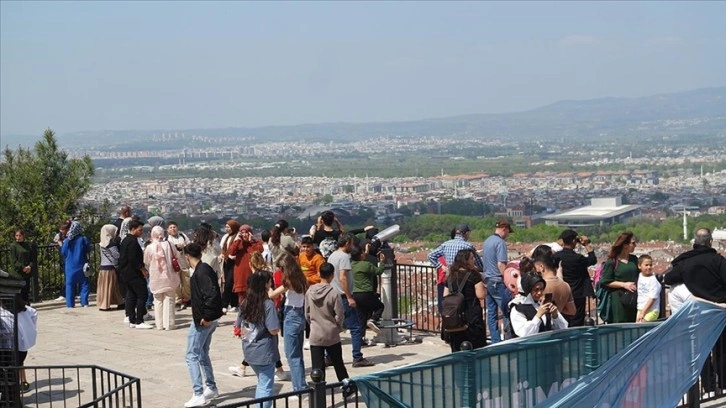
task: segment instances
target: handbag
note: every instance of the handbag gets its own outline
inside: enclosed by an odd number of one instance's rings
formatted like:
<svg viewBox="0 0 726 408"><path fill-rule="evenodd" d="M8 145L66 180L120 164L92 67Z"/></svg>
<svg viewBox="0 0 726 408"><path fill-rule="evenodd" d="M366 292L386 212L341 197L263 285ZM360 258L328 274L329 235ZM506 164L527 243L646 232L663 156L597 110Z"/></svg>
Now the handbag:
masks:
<svg viewBox="0 0 726 408"><path fill-rule="evenodd" d="M178 273L182 270L178 261L178 260L174 254L174 251L172 247L171 248L171 243L167 241L168 244L170 248L171 260L171 264L174 271Z"/></svg>
<svg viewBox="0 0 726 408"><path fill-rule="evenodd" d="M89 277L93 276L94 272L93 268L90 262L86 262L83 267L83 270L84 276Z"/></svg>
<svg viewBox="0 0 726 408"><path fill-rule="evenodd" d="M637 292L631 292L625 289L618 289L619 297L621 304L626 307L631 308L637 308Z"/></svg>

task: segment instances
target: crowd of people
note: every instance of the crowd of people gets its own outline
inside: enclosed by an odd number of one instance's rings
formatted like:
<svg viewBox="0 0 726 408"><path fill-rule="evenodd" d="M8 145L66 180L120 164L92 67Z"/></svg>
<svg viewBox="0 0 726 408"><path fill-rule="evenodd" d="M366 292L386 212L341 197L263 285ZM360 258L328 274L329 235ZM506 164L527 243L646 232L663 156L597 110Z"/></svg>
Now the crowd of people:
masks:
<svg viewBox="0 0 726 408"><path fill-rule="evenodd" d="M310 350L312 367L322 369L331 364L339 380L349 378L343 360L340 333L344 327L350 330L353 346L352 367L365 367L375 365L362 354L366 327L380 334L377 322L382 317L383 305L377 293L378 276L384 271L383 257L367 244L377 231L373 226L347 232L332 211L326 211L300 241L285 219L278 220L268 231L257 231L232 219L225 223L225 234L220 237L209 224L201 223L189 239L175 224L155 215L144 223L124 205L116 222L102 226L99 239L100 265L97 277L97 307L103 312L122 308L125 312L124 324L133 329L176 330L176 312L191 307L193 321L188 331L186 357L194 394L185 407L204 406L219 395L209 355L210 344L220 317L235 312L234 334L242 341L243 363L228 368L233 375L246 376L249 368L257 378L256 398L272 395L275 380L290 380L295 391L306 389L304 350ZM81 227L77 220L62 224L57 238L65 270L65 301L67 307L73 307L80 288L81 307L88 307L89 275L86 271L91 248L89 239L81 234ZM18 252L19 272L28 273L30 249ZM289 373L284 370L278 347L281 336ZM346 397L356 391L353 386L343 390ZM366 238L356 237L365 232Z"/></svg>
<svg viewBox="0 0 726 408"><path fill-rule="evenodd" d="M137 329L176 330L176 312L191 306L193 322L188 331L186 358L194 392L186 407L203 406L219 395L208 351L220 317L235 313L234 335L242 341L243 363L228 368L234 376L257 375L256 398L272 396L275 381L290 380L296 392L306 387L303 351L309 349L313 370L333 366L338 380L348 379L340 338L343 328L350 330L353 368L375 365L362 354L367 328L377 333L384 306L378 294L378 278L385 269L384 256L371 243L377 230L372 227L347 232L331 211L324 212L301 240L285 220L278 220L269 231L257 231L230 219L221 239L209 224L201 223L189 239L175 224L153 216L145 224L125 205L114 223L102 226L99 238L100 264L97 276L97 307L103 311L124 309L127 327ZM571 229L564 230L554 243L536 246L529 255L514 263L509 261L506 240L514 231L507 219L496 222L493 233L482 244L482 256L469 240L470 226L459 224L451 232L451 238L430 253L428 259L438 270L437 282L438 308L442 318L442 337L455 352L467 341L475 349L512 338L586 325L588 298L598 297L598 317L605 323L656 321L660 316L661 281L654 276L650 255L633 256L638 239L630 232L621 232L611 247L606 260L591 273L597 262L591 240ZM691 294L715 302L726 303L726 260L711 247L711 232L704 228L696 230L694 249L676 258L664 281L672 286L670 304L674 312ZM82 234L82 226L76 221L62 222L56 240L62 256L65 274L64 298L67 307L74 307L77 294L82 307L88 307L90 240ZM28 283L37 267L37 251L19 228L10 251L11 275ZM34 324L38 315L29 305L28 284L19 297ZM278 346L281 336L289 373L284 371ZM726 358L718 357L716 371L726 373ZM351 387L344 390L346 396L356 391ZM714 382L723 376L711 375Z"/></svg>
<svg viewBox="0 0 726 408"><path fill-rule="evenodd" d="M673 311L694 292L700 297L717 302L726 302L726 260L711 247L712 239L710 230L703 228L696 231L693 253L683 254L674 260L672 271L658 278L653 274L653 258L646 253L637 258L634 254L638 238L631 232L626 231L619 234L612 245L605 261L599 265L590 239L571 229L563 230L555 243L535 247L529 255L515 262L508 260L506 239L514 230L506 219L496 222L494 233L482 243L483 255L478 255L474 245L468 241L470 230L469 225L458 225L451 231L451 238L432 251L427 258L438 271L438 302L441 319L442 338L448 342L452 351L459 351L464 341L476 349L508 339L585 325L587 320L598 318L604 323L649 322L664 317L661 311L662 280L673 285L670 294ZM588 298L598 298L597 316L592 316L586 309ZM708 257L707 266L693 261L699 257ZM708 285L703 285L702 276L709 274ZM462 300L446 300L451 295L460 296ZM463 320L465 325L450 323ZM689 265L685 276L683 265Z"/></svg>

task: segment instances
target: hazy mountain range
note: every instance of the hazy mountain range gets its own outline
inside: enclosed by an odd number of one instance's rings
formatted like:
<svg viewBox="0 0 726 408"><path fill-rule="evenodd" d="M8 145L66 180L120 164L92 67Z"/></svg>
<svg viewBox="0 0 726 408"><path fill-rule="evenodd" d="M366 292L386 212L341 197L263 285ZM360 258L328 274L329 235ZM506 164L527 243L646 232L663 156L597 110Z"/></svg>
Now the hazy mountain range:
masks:
<svg viewBox="0 0 726 408"><path fill-rule="evenodd" d="M635 98L607 98L573 101L562 101L527 111L498 114L476 114L409 121L370 123L328 123L248 128L172 129L138 130L106 130L77 132L59 135L58 140L63 147L72 149L94 147L126 150L130 146L142 147L146 150L168 148L170 142L161 140L161 133L179 140L184 133L184 140L174 141L175 146L200 147L216 145L239 145L239 138L254 138L255 142L297 140L324 141L347 141L378 137L413 136L435 136L443 138L471 138L516 140L521 139L552 140L577 138L582 139L617 139L648 136L699 135L726 135L726 86ZM41 136L2 135L2 146L26 145ZM151 140L156 134L158 141Z"/></svg>

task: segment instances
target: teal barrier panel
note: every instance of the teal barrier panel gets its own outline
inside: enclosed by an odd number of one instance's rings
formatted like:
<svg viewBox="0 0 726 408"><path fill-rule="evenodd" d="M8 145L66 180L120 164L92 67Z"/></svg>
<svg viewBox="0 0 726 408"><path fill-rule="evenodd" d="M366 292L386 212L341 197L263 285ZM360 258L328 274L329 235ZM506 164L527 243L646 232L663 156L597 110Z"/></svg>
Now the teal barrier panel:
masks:
<svg viewBox="0 0 726 408"><path fill-rule="evenodd" d="M703 302L691 302L663 323L621 324L563 330L504 342L478 350L454 353L413 365L354 378L368 407L412 407L416 408L463 407L503 408L510 407L674 407L696 380L705 359L726 324L726 311L719 306Z"/></svg>
<svg viewBox="0 0 726 408"><path fill-rule="evenodd" d="M654 330L650 331L596 370L547 399L537 407L595 407L599 408L614 407L630 408L651 407L674 407L687 391L697 380L707 356L721 335L726 324L726 309L722 306L707 302L690 300L676 313ZM723 349L719 348L713 353L722 353Z"/></svg>
<svg viewBox="0 0 726 408"><path fill-rule="evenodd" d="M658 323L624 324L576 328L546 333L496 344L479 350L453 353L420 363L391 370L354 378L369 408L392 407L438 408L443 407L530 407L545 400L581 377L594 371L612 357L650 330L656 327Z"/></svg>

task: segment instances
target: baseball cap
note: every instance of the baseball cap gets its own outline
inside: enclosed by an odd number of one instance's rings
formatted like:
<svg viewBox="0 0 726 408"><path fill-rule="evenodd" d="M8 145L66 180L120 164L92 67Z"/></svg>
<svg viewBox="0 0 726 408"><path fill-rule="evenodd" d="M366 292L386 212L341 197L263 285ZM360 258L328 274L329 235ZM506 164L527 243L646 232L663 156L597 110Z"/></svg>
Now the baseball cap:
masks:
<svg viewBox="0 0 726 408"><path fill-rule="evenodd" d="M456 226L456 231L463 234L471 231L468 225L466 224L460 224Z"/></svg>
<svg viewBox="0 0 726 408"><path fill-rule="evenodd" d="M496 228L499 228L508 229L510 233L514 232L509 221L505 219L500 219L496 224Z"/></svg>

